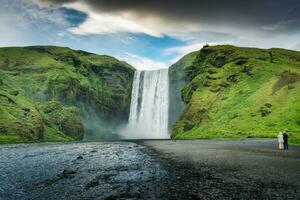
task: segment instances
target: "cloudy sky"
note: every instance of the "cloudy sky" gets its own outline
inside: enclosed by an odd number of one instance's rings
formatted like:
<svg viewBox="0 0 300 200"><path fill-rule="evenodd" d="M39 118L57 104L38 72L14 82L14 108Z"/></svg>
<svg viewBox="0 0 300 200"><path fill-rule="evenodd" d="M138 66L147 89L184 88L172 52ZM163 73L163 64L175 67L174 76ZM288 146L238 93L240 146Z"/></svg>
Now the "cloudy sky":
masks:
<svg viewBox="0 0 300 200"><path fill-rule="evenodd" d="M154 69L166 67L173 63L186 53L199 49L205 44L231 44L241 46L251 46L264 48L279 47L300 50L300 0L254 0L250 1L240 0L132 0L0 0L0 46L54 45L65 46L75 49L79 49L100 54L106 54L114 56L131 64L140 69Z"/></svg>

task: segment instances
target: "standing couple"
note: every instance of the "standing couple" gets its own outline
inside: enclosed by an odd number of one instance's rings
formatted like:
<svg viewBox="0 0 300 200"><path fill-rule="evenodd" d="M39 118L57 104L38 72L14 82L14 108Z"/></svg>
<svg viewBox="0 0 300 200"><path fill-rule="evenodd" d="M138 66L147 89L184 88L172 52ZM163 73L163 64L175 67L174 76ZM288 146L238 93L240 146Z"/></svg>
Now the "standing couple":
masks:
<svg viewBox="0 0 300 200"><path fill-rule="evenodd" d="M277 137L278 138L279 148L279 149L283 150L281 149L288 149L288 135L287 131L282 132L280 131Z"/></svg>

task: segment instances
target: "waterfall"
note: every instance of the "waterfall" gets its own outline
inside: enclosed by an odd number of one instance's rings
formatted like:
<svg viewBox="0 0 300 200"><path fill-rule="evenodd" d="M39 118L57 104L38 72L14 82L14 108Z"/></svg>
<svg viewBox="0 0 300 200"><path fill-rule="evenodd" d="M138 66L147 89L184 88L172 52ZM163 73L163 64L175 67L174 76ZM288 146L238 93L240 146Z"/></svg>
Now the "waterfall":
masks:
<svg viewBox="0 0 300 200"><path fill-rule="evenodd" d="M123 137L130 139L158 139L169 138L168 127L169 96L169 86L168 69L159 69L161 70L145 71L136 71L134 77L131 99L130 112L128 124L126 130L122 133Z"/></svg>

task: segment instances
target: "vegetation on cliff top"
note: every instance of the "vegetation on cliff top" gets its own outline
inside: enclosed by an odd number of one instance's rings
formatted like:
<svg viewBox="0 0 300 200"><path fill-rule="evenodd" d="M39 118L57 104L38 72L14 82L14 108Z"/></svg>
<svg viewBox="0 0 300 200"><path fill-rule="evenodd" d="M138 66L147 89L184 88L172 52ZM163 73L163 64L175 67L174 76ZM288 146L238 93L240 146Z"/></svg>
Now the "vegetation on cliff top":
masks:
<svg viewBox="0 0 300 200"><path fill-rule="evenodd" d="M83 138L84 131L91 136L104 137L108 132L107 127L113 124L112 120L119 123L126 120L128 113L132 81L135 69L126 63L109 56L102 56L82 51L76 51L65 47L43 46L33 46L31 47L20 47L0 48L0 143L35 141L60 141L79 140Z"/></svg>
<svg viewBox="0 0 300 200"><path fill-rule="evenodd" d="M170 68L170 79L175 81L186 80L186 83L181 92L182 99L186 105L184 110L173 126L172 133L172 138L232 138L267 137L276 137L277 133L282 130L289 130L292 143L300 143L300 52L281 49L271 49L241 48L227 45L207 47L186 56Z"/></svg>

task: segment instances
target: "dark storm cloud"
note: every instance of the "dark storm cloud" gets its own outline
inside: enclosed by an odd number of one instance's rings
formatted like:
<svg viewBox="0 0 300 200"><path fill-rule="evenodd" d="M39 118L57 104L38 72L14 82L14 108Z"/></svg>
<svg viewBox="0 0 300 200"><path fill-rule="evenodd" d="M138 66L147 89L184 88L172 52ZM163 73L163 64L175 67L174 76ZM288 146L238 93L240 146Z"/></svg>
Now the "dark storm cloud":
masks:
<svg viewBox="0 0 300 200"><path fill-rule="evenodd" d="M224 25L255 26L259 28L264 28L268 31L289 31L289 29L300 29L294 26L299 25L300 19L300 0L252 0L250 1L242 0L173 0L93 0L80 1L89 5L94 9L100 12L109 12L130 11L140 16L157 16L163 19L194 22L205 24ZM56 4L61 4L79 1L81 0L39 0L42 1L47 1Z"/></svg>

